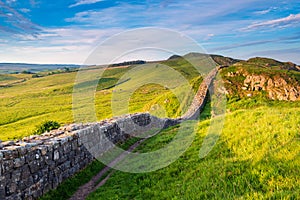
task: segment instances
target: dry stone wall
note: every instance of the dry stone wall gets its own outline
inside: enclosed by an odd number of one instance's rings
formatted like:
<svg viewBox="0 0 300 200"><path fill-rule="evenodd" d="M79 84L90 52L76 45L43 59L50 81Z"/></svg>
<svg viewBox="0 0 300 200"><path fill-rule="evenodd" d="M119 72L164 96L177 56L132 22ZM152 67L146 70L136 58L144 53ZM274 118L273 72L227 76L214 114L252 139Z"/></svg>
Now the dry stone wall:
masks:
<svg viewBox="0 0 300 200"><path fill-rule="evenodd" d="M157 128L164 128L178 124L181 120L171 119L160 119L152 116L146 113L129 115L114 119L102 121L98 123L92 123L81 125L75 124L66 126L58 130L43 134L40 136L31 136L15 142L11 141L3 143L0 152L0 199L14 200L23 199L36 199L51 189L55 188L64 180L87 166L94 158L93 150L98 153L105 152L114 146L114 144L121 142L132 136L136 136L139 131L139 127L144 127L144 129Z"/></svg>
<svg viewBox="0 0 300 200"><path fill-rule="evenodd" d="M222 67L218 67L214 69L208 74L199 87L199 88L195 96L191 105L188 110L182 117L182 119L186 120L187 119L196 119L199 115L200 113L203 109L207 100L209 89L216 75L221 68Z"/></svg>
<svg viewBox="0 0 300 200"><path fill-rule="evenodd" d="M199 88L199 90L190 108L186 114L180 118L176 119L162 119L154 117L147 113L128 115L95 123L79 124L72 124L39 136L33 136L27 137L19 141L0 142L0 199L14 200L23 199L36 199L44 194L48 191L55 188L64 180L73 175L85 167L95 159L100 154L105 152L114 146L114 144L122 142L128 138L155 129L160 130L180 123L182 120L193 119L198 115L204 106L208 91L209 86L217 73L217 68L207 76Z"/></svg>

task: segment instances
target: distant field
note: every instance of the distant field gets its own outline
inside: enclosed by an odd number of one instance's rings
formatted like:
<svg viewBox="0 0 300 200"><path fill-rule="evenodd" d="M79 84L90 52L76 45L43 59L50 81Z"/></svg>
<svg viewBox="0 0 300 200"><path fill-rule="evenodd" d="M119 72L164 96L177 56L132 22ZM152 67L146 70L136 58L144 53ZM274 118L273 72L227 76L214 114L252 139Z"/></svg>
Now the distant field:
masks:
<svg viewBox="0 0 300 200"><path fill-rule="evenodd" d="M68 67L69 68L76 68L80 67L79 65L65 64L35 64L17 63L0 63L0 74L21 73L19 72L26 71L35 72L39 72L47 70L54 70L60 68Z"/></svg>
<svg viewBox="0 0 300 200"><path fill-rule="evenodd" d="M0 73L0 82L5 81L13 80L17 80L17 78L13 76L5 75L1 75Z"/></svg>

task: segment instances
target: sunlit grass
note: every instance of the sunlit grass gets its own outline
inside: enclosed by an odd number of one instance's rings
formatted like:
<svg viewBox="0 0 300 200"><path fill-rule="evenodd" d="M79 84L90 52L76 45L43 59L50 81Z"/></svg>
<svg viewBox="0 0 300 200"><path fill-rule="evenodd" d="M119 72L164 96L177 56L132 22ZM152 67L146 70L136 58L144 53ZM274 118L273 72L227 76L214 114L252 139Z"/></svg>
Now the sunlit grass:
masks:
<svg viewBox="0 0 300 200"><path fill-rule="evenodd" d="M263 107L252 110L242 110L231 113L226 116L225 125L221 136L213 150L203 159L199 159L199 151L209 126L209 121L204 121L199 123L199 130L192 146L175 162L163 169L150 173L132 174L119 171L112 175L105 185L89 196L89 199L207 199L297 199L300 192L300 179L298 175L300 167L300 137L299 133L300 129L300 108L286 108L282 109L279 105L270 107ZM176 128L170 130L164 131L160 134L150 139L138 148L140 152L149 152L161 147L170 142L176 133Z"/></svg>

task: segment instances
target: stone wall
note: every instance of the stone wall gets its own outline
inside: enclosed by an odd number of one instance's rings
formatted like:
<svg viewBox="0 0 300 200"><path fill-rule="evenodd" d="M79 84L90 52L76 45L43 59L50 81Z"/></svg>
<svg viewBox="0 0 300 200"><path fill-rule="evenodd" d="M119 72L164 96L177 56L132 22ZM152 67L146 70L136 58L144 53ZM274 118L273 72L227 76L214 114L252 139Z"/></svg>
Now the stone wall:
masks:
<svg viewBox="0 0 300 200"><path fill-rule="evenodd" d="M209 91L209 89L219 69L223 67L219 67L214 69L206 76L206 77L200 85L198 90L195 96L191 105L188 110L181 118L185 120L190 119L196 119L200 114L204 107L206 103Z"/></svg>
<svg viewBox="0 0 300 200"><path fill-rule="evenodd" d="M9 199L13 200L24 199L36 199L48 191L57 187L62 181L71 176L85 167L94 159L95 153L100 154L107 151L115 144L123 141L132 136L138 136L138 132L143 132L155 128L159 129L168 127L179 123L181 121L174 119L160 119L152 116L149 114L144 113L140 114L129 115L109 120L105 120L98 123L91 123L82 125L74 124L66 126L54 131L37 136L32 136L25 138L21 141L11 141L2 143L0 151L0 199Z"/></svg>
<svg viewBox="0 0 300 200"><path fill-rule="evenodd" d="M162 119L152 116L147 113L128 115L95 123L81 124L72 124L39 136L33 136L27 137L19 141L11 141L0 143L0 199L9 199L13 200L24 199L36 199L44 194L51 189L55 189L62 181L73 175L85 167L98 156L105 152L114 146L114 144L122 142L132 136L148 137L154 134L152 130L160 130L178 124L183 120L194 119L198 116L205 104L209 87L217 72L216 68L206 77L200 87L190 108L186 114L180 118L176 119Z"/></svg>

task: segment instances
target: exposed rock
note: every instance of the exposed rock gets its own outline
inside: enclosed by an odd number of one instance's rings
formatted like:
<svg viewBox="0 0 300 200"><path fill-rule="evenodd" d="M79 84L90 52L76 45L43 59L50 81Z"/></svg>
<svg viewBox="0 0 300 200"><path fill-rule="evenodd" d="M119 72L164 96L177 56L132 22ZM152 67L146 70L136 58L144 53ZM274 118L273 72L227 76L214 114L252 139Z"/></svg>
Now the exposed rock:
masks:
<svg viewBox="0 0 300 200"><path fill-rule="evenodd" d="M3 147L15 145L15 142L13 141L5 141L7 142L2 142Z"/></svg>
<svg viewBox="0 0 300 200"><path fill-rule="evenodd" d="M276 77L276 76L272 78L264 75L255 75L251 74L253 75L247 75L244 81L244 87L241 87L242 90L255 91L267 91L268 97L271 99L276 100L280 100L293 101L300 100L300 86L298 85L293 85L287 82L288 81L281 77Z"/></svg>

